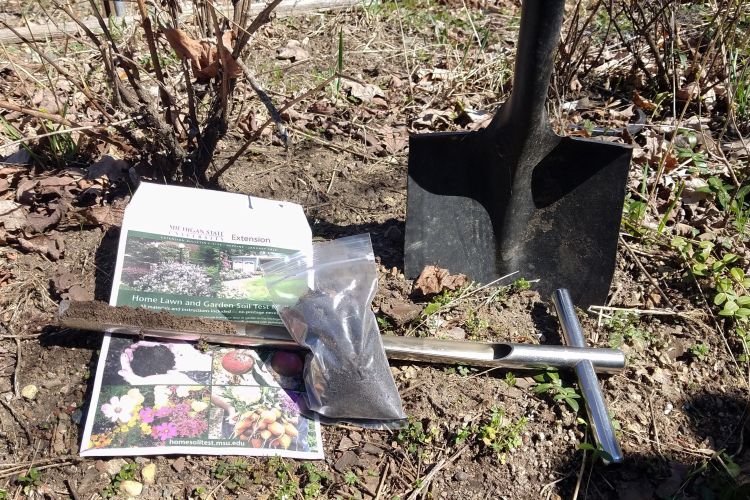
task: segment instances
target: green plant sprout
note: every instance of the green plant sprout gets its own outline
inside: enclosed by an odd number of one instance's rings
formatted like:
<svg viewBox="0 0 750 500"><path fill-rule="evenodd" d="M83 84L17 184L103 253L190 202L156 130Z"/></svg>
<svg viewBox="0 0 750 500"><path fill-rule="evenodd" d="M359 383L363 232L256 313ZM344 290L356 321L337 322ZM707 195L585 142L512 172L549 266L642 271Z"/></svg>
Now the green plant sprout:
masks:
<svg viewBox="0 0 750 500"><path fill-rule="evenodd" d="M636 314L629 313L622 311L615 311L612 316L605 320L604 325L610 330L609 339L609 345L613 348L619 348L627 341L631 341L643 344L648 344L652 340L650 334L637 326L641 318Z"/></svg>
<svg viewBox="0 0 750 500"><path fill-rule="evenodd" d="M703 361L709 353L710 349L708 345L703 343L699 343L690 347L688 350L692 358L696 359L700 361Z"/></svg>
<svg viewBox="0 0 750 500"><path fill-rule="evenodd" d="M126 463L111 480L110 482L100 493L103 498L115 498L119 493L119 488L121 483L128 480L133 480L135 477L137 469L137 464L133 463Z"/></svg>
<svg viewBox="0 0 750 500"><path fill-rule="evenodd" d="M307 462L302 464L301 468L306 482L302 490L302 495L305 500L310 500L319 497L323 489L323 483L328 483L332 482L332 478L329 473L318 469L313 463Z"/></svg>
<svg viewBox="0 0 750 500"><path fill-rule="evenodd" d="M40 471L36 468L32 467L24 474L17 476L17 482L22 488L23 493L28 496L32 494L35 489L42 484L41 481L41 475Z"/></svg>
<svg viewBox="0 0 750 500"><path fill-rule="evenodd" d="M523 444L521 434L527 423L527 419L523 417L514 422L506 418L504 408L497 407L492 409L488 418L479 423L466 423L458 430L454 439L455 444L458 445L475 440L480 449L491 451L502 463L506 462L508 452L512 452Z"/></svg>
<svg viewBox="0 0 750 500"><path fill-rule="evenodd" d="M573 411L577 413L579 409L579 402L580 396L574 388L563 385L563 383L557 371L548 371L532 377L537 383L531 390L536 394L548 393L556 403L562 401L568 405Z"/></svg>

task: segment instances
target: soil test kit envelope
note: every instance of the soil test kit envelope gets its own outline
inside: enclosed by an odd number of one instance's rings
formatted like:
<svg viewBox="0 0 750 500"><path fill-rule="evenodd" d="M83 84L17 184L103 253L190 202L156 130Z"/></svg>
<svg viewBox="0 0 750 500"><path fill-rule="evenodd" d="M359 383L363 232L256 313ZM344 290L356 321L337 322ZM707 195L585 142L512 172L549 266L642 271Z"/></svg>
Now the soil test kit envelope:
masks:
<svg viewBox="0 0 750 500"><path fill-rule="evenodd" d="M105 334L81 447L81 456L170 454L277 455L299 458L324 458L319 421L304 417L303 357L296 353L267 349L214 346L199 350L193 343L141 341ZM176 314L274 326L282 324L271 303L262 272L262 264L285 258L296 251L311 251L311 232L300 205L230 193L145 183L140 186L126 210L121 232L110 304L170 311Z"/></svg>

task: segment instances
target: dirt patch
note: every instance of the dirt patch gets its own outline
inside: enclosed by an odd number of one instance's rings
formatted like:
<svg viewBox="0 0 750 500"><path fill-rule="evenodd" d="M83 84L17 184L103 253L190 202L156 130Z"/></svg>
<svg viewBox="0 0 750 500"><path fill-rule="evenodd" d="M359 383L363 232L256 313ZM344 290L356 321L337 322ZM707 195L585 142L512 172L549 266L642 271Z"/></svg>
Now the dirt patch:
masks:
<svg viewBox="0 0 750 500"><path fill-rule="evenodd" d="M237 334L237 329L230 321L214 320L174 315L165 310L156 311L145 308L134 308L126 306L113 307L103 302L95 301L73 301L67 303L67 307L63 307L59 316L60 325L72 328L98 330L113 326L137 329L161 329L174 331L193 332L217 334Z"/></svg>

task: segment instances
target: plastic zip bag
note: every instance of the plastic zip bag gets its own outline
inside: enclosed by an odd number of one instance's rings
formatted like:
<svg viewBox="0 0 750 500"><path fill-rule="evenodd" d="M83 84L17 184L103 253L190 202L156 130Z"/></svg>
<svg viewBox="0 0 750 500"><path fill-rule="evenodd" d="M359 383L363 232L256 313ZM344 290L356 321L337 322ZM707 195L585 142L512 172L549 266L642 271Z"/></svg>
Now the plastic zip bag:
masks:
<svg viewBox="0 0 750 500"><path fill-rule="evenodd" d="M283 262L276 262L264 267L266 283L282 320L296 342L310 351L306 357L304 375L309 409L332 419L363 420L397 420L405 418L400 398L386 358L375 316L370 306L377 289L377 272L369 233L313 244L313 256L298 252Z"/></svg>

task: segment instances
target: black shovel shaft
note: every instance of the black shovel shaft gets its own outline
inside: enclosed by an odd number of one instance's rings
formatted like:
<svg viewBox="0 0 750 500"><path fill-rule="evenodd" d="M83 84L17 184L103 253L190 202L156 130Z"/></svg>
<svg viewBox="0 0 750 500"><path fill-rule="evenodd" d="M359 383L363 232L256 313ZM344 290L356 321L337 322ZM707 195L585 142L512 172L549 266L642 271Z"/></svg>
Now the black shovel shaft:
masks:
<svg viewBox="0 0 750 500"><path fill-rule="evenodd" d="M507 135L507 126L512 125L512 129L527 134L540 127L548 127L545 104L554 63L555 50L559 40L564 11L564 0L524 0L521 13L521 20L512 92L509 100L495 118L490 126L495 130L501 129Z"/></svg>

